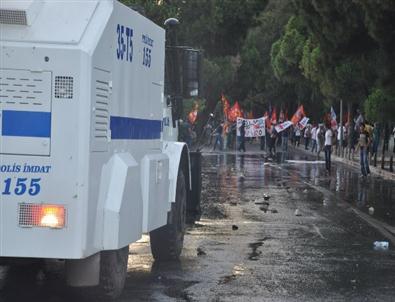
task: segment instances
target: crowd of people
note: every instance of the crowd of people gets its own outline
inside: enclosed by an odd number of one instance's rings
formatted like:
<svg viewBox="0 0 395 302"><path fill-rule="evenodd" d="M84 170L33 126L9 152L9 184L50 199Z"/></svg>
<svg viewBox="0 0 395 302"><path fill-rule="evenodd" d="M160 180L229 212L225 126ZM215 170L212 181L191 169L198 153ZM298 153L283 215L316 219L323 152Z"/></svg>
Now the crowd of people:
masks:
<svg viewBox="0 0 395 302"><path fill-rule="evenodd" d="M361 172L361 176L366 178L370 173L369 165L370 159L377 155L382 129L378 123L372 124L365 120L361 119L356 119L353 124L346 124L340 127L334 126L330 123L324 124L309 124L302 130L297 127L293 129L293 143L296 147L300 145L300 139L303 135L304 141L304 146L305 150L311 150L311 152L316 153L319 159L322 150L325 155L326 169L330 172L332 151L337 151L341 148L348 148L352 154L359 153ZM388 150L389 134L389 128L384 129L384 149ZM394 143L393 150L395 154L395 126L392 131Z"/></svg>
<svg viewBox="0 0 395 302"><path fill-rule="evenodd" d="M383 129L378 123L371 124L360 116L352 122L354 123L347 123L341 127L330 122L322 123L308 123L304 128L301 124L293 125L280 132L276 132L276 123L274 122L266 126L265 136L257 138L245 138L245 121L237 128L237 122L221 121L217 123L213 121L207 124L204 128L203 134L206 145L214 150L237 150L244 153L246 150L245 141L253 142L255 140L259 140L261 150L267 151L269 156L275 156L278 148L283 152L287 152L289 141L293 146L298 147L303 143L302 148L309 150L319 158L323 152L328 173L331 171L331 156L332 152L341 148L347 148L354 154L359 153L361 170L361 176L365 177L370 174L369 162L371 158L377 154L380 138L384 132L384 148L388 149L389 136L391 135L388 126ZM183 132L185 137L184 141L190 146L194 136L194 132L191 125L187 124L184 128ZM392 131L394 143L393 150L395 154L395 126Z"/></svg>
<svg viewBox="0 0 395 302"><path fill-rule="evenodd" d="M253 143L254 141L259 140L261 150L268 150L271 155L275 155L278 144L282 145L285 151L287 150L288 142L287 144L288 131L284 131L280 137L275 129L275 123L265 129L265 135L258 138L249 137L245 137L246 131L246 125L244 121L240 124L239 129L237 129L237 122L221 121L215 127L210 123L206 124L204 131L206 138L206 146L211 147L213 151L217 149L221 151L228 150L237 150L244 153L246 150L245 142ZM283 139L279 141L279 137Z"/></svg>

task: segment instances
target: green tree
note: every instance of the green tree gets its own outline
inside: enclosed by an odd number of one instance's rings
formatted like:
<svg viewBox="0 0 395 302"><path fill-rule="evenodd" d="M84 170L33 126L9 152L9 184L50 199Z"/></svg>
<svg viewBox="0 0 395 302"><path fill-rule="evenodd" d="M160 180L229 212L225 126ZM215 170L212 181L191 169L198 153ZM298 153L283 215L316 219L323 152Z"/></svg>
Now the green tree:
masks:
<svg viewBox="0 0 395 302"><path fill-rule="evenodd" d="M241 100L245 100L243 105L254 111L258 115L263 114L270 104L278 108L283 107L296 99L294 89L287 83L282 82L275 77L271 62L270 54L273 43L278 40L284 31L284 27L293 12L293 8L291 4L291 0L271 0L264 11L257 17L257 25L250 28L240 54L241 63L237 73L237 89L234 94Z"/></svg>
<svg viewBox="0 0 395 302"><path fill-rule="evenodd" d="M218 103L220 99L221 93L225 93L230 90L235 77L237 66L233 61L231 56L210 60L205 58L203 65L203 85L205 88L205 97L207 102L206 107L206 112L213 112Z"/></svg>
<svg viewBox="0 0 395 302"><path fill-rule="evenodd" d="M307 109L309 107L308 113L311 118L317 118L322 114L320 109L322 102L322 98L317 81L306 76L306 68L309 67L310 71L317 67L311 64L319 62L316 60L312 60L309 52L309 59L306 54L311 46L311 38L308 33L305 23L302 17L298 16L292 16L287 22L283 35L276 42L272 44L271 55L271 62L275 75L281 82L290 84L294 91L295 95L291 109L295 109L298 103L303 103ZM307 58L309 60L310 65L307 65Z"/></svg>
<svg viewBox="0 0 395 302"><path fill-rule="evenodd" d="M304 25L301 18L293 16L289 20L285 28L285 31L282 37L276 42L272 46L271 56L272 64L276 77L282 80L282 81L293 82L301 80L301 73L300 64L302 59L304 46L308 38L304 31Z"/></svg>
<svg viewBox="0 0 395 302"><path fill-rule="evenodd" d="M179 43L204 50L206 58L203 66L204 92L207 101L206 113L213 110L219 102L221 92L227 93L231 99L238 99L243 106L262 113L269 105L286 108L292 111L300 101L318 118L332 104L336 104L341 98L348 104L349 110L364 106L368 114L373 117L374 108L382 108L394 115L393 106L382 106L384 96L387 104L395 101L395 9L394 0L332 0L187 0L123 0L124 4L137 8L161 27L168 17L177 17L181 23L178 29Z"/></svg>
<svg viewBox="0 0 395 302"><path fill-rule="evenodd" d="M353 1L334 0L330 2L323 0L317 0L313 2L305 0L294 0L299 15L302 16L310 36L305 45L302 63L303 72L305 76L318 84L323 95L327 98L341 98L350 103L358 103L367 96L368 88L367 82L371 81L372 70L366 72L371 66L367 59L377 50L376 45L366 31L361 7Z"/></svg>
<svg viewBox="0 0 395 302"><path fill-rule="evenodd" d="M376 121L387 122L393 121L394 117L393 114L395 111L395 103L393 97L386 94L384 90L379 88L375 87L366 99L364 103L365 114L368 120L372 121Z"/></svg>

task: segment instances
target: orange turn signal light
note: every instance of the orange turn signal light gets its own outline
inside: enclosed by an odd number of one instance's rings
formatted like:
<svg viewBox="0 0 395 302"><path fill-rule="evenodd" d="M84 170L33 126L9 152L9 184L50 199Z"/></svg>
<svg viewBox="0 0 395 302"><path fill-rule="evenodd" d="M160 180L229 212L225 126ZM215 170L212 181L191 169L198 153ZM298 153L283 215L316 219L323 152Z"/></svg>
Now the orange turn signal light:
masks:
<svg viewBox="0 0 395 302"><path fill-rule="evenodd" d="M34 204L28 204L19 204L19 225L22 227L37 227L60 228L64 228L66 219L66 211L64 206L60 205Z"/></svg>
<svg viewBox="0 0 395 302"><path fill-rule="evenodd" d="M63 228L64 226L65 216L65 212L64 207L60 206L44 206L46 205L42 206L41 211L40 226L44 227L57 228Z"/></svg>

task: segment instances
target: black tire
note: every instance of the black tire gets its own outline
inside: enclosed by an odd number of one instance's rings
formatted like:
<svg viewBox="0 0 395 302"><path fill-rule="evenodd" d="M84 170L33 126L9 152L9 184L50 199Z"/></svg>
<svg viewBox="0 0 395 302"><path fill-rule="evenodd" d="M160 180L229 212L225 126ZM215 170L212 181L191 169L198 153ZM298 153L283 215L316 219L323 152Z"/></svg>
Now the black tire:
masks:
<svg viewBox="0 0 395 302"><path fill-rule="evenodd" d="M99 289L101 296L104 296L104 298L114 299L118 298L121 294L123 290L127 273L128 258L129 252L129 246L116 250L105 251L101 252L100 267L100 280Z"/></svg>
<svg viewBox="0 0 395 302"><path fill-rule="evenodd" d="M188 190L187 199L187 213L186 224L192 225L201 218L201 205L200 207L201 195L202 180L201 171L201 164L202 158L201 153L197 151L192 151L194 152L190 152L191 174L192 190Z"/></svg>
<svg viewBox="0 0 395 302"><path fill-rule="evenodd" d="M160 261L178 260L183 247L186 219L186 197L187 197L185 176L181 168L178 172L176 194L176 200L171 206L171 210L168 216L167 225L150 232L151 251L155 260Z"/></svg>

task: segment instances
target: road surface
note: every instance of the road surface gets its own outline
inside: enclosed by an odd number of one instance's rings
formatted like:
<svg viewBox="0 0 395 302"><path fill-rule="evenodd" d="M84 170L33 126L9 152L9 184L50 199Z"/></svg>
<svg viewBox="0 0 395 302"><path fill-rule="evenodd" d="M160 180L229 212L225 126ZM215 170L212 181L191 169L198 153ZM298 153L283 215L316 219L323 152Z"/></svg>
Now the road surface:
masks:
<svg viewBox="0 0 395 302"><path fill-rule="evenodd" d="M393 247L393 234L395 206L394 183L372 176L367 180L359 179L357 170L341 164L333 164L331 176L326 173L324 163L310 156L294 151L287 155L278 154L277 159L267 158L263 153L250 151L245 154L236 153L204 152L203 169L203 218L194 226L188 228L181 260L176 263L155 263L150 253L149 239L146 235L138 242L131 245L127 280L125 289L119 301L345 301L395 301L395 253ZM70 291L64 284L61 260L49 263L22 268L1 267L0 272L0 301L89 301L81 296ZM374 241L387 241L391 244L388 250L376 250L373 246ZM264 193L269 196L268 204L264 204ZM374 208L374 213L369 213L369 208Z"/></svg>

